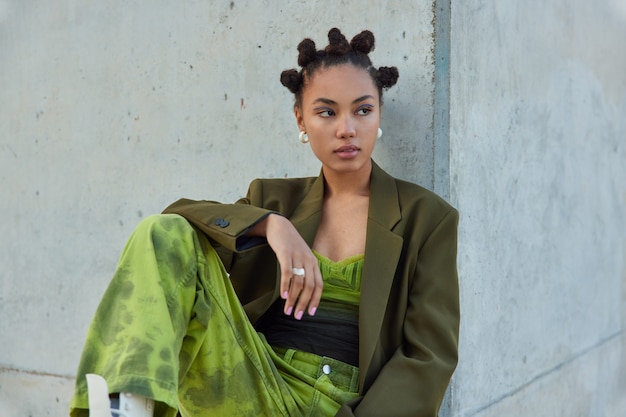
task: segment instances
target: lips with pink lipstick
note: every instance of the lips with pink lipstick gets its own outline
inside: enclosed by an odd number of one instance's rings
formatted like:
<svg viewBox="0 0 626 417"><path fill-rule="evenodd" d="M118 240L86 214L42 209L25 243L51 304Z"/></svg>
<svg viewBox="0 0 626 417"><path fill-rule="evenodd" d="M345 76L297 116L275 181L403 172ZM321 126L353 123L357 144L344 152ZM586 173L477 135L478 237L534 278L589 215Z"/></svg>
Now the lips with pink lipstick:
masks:
<svg viewBox="0 0 626 417"><path fill-rule="evenodd" d="M334 151L340 158L345 159L350 159L356 157L360 150L360 148L354 145L344 145Z"/></svg>

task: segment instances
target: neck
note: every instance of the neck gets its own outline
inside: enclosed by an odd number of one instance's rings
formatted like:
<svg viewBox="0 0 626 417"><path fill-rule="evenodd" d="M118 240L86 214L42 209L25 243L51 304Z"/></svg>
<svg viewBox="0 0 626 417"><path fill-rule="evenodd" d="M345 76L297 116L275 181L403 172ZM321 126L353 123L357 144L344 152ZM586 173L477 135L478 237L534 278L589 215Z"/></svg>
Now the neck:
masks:
<svg viewBox="0 0 626 417"><path fill-rule="evenodd" d="M322 168L324 175L326 189L325 192L325 197L350 196L369 196L370 181L370 177L372 169L372 164L371 161L357 172L339 173L331 170L324 167Z"/></svg>

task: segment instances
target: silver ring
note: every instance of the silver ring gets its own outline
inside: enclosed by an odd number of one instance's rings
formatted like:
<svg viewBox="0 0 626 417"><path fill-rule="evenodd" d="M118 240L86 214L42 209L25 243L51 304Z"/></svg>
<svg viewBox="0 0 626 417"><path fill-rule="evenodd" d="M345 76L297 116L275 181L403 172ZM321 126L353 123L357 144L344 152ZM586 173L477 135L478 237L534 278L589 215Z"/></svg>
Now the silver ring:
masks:
<svg viewBox="0 0 626 417"><path fill-rule="evenodd" d="M303 268L292 268L292 271L293 275L300 276L304 276L305 274L305 269Z"/></svg>

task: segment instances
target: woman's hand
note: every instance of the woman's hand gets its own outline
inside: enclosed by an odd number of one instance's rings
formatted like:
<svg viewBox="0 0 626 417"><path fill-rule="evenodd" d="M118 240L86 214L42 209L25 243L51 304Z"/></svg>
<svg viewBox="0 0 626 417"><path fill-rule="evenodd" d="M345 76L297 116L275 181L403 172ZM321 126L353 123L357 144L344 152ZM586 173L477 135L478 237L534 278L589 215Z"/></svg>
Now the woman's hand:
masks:
<svg viewBox="0 0 626 417"><path fill-rule="evenodd" d="M276 214L270 214L253 228L250 234L265 236L270 246L275 253L281 269L281 279L280 294L285 301L284 311L287 316L293 314L296 319L300 320L306 310L309 315L314 315L321 299L323 282L316 257L290 221L284 217ZM292 268L304 268L304 275L295 275Z"/></svg>

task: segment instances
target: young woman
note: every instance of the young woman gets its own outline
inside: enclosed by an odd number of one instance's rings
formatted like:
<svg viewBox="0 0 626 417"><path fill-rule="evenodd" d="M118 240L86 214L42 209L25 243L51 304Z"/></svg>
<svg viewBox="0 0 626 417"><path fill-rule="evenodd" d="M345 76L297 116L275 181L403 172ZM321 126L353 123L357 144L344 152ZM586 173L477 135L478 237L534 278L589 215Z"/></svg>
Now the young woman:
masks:
<svg viewBox="0 0 626 417"><path fill-rule="evenodd" d="M283 71L280 82L295 94L295 115L302 143L308 143L323 167L317 178L253 180L247 196L234 204L181 200L140 223L127 244L113 279L91 325L79 370L71 415L88 415L86 373L102 374L113 393L127 393L155 400L155 415L212 416L436 416L456 363L459 317L456 257L457 211L434 194L418 186L390 177L370 157L380 133L382 91L397 82L397 68L373 67L367 54L374 48L374 34L365 30L348 42L338 29L331 29L327 48L318 51L308 38L298 44L300 70Z"/></svg>

